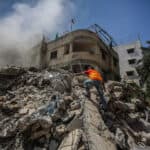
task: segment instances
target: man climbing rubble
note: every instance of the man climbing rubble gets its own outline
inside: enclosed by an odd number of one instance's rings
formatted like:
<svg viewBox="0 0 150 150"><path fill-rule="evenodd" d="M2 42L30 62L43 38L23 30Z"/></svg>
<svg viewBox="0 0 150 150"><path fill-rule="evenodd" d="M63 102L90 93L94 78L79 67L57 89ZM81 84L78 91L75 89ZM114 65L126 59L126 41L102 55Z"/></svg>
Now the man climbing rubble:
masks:
<svg viewBox="0 0 150 150"><path fill-rule="evenodd" d="M88 66L86 71L85 71L81 73L78 74L86 74L88 77L88 79L84 81L84 84L83 82L85 89L86 87L86 93L87 91L86 95L89 99L90 97L90 88L93 86L96 88L99 94L102 105L103 108L106 109L107 105L106 101L104 97L103 90L105 88L103 84L103 79L101 74L96 70L92 67L90 66Z"/></svg>

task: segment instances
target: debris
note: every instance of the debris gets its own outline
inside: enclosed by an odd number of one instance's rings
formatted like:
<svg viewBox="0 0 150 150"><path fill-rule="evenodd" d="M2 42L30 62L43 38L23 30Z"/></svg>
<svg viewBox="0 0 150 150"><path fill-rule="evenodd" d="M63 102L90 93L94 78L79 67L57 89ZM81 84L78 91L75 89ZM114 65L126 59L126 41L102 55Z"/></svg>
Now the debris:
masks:
<svg viewBox="0 0 150 150"><path fill-rule="evenodd" d="M122 83L116 82L110 81L112 82L107 83L107 95L109 95L108 110L107 112L103 113L103 117L106 124L109 129L115 136L115 140L119 148L124 150L125 149L129 150L135 148L135 145L138 145L138 143L143 143L145 146L145 148L150 147L150 146L149 142L148 144L150 131L149 129L150 119L148 113L149 111L148 104L144 98L144 94L142 90L133 84ZM114 93L121 91L120 95L119 96ZM129 141L130 138L130 143ZM131 141L132 138L132 143Z"/></svg>
<svg viewBox="0 0 150 150"><path fill-rule="evenodd" d="M70 149L74 150L78 150L78 148L81 136L82 131L81 131L78 129L77 129L73 131L68 134L64 139L58 149L59 150L72 150Z"/></svg>
<svg viewBox="0 0 150 150"><path fill-rule="evenodd" d="M91 94L91 98L89 100L85 95L85 90L83 87L84 76L74 76L70 73L60 70L41 70L34 68L27 69L14 67L14 68L8 67L10 68L5 68L0 71L0 149L5 150L13 149L14 150L64 150L68 149L79 150L87 149L92 150L133 150L142 148L149 149L150 145L150 111L148 103L145 100L143 91L137 87L131 84L112 81L107 83L105 95L107 97L108 105L108 110L103 111L99 105L99 97L96 90L94 88L90 90Z"/></svg>
<svg viewBox="0 0 150 150"><path fill-rule="evenodd" d="M59 136L63 135L66 131L66 129L65 125L62 124L62 125L57 126L56 129L56 134Z"/></svg>

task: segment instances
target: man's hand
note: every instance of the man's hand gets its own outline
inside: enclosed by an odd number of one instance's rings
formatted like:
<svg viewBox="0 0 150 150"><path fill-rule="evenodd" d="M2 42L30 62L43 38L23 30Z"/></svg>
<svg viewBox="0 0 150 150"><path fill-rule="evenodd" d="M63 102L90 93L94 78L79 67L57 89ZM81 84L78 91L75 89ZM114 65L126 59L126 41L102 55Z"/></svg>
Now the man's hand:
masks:
<svg viewBox="0 0 150 150"><path fill-rule="evenodd" d="M81 73L74 73L74 75L84 75L86 73L83 72L79 72Z"/></svg>

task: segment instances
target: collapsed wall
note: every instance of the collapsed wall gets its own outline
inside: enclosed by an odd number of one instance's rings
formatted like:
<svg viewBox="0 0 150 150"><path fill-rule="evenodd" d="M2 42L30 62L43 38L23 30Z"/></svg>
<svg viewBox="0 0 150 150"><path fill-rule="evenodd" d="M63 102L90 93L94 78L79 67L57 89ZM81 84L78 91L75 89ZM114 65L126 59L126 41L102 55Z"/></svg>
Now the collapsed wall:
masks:
<svg viewBox="0 0 150 150"><path fill-rule="evenodd" d="M125 150L123 149L132 150L136 150L144 148L150 148L150 125L149 108L144 100L143 93L135 88L116 82L108 83L107 88L106 95L108 103L108 109L104 113L99 104L99 97L95 88L91 88L91 97L90 99L85 96L85 90L82 84L85 78L84 76L75 76L63 70L39 70L35 68L31 68L27 69L23 68L13 68L8 68L1 70L0 75L0 149L5 150L85 150Z"/></svg>

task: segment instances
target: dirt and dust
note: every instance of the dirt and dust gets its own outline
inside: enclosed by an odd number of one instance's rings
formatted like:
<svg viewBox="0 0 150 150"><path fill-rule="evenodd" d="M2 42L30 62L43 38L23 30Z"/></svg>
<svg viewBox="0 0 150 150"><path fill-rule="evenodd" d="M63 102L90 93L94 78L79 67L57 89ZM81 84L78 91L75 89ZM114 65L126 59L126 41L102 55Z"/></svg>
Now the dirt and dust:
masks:
<svg viewBox="0 0 150 150"><path fill-rule="evenodd" d="M8 67L2 69L0 72L0 149L3 150L143 150L150 149L150 108L144 98L144 93L135 85L113 81L107 82L106 87L105 98L107 99L108 107L106 111L102 110L99 104L100 99L95 88L91 88L91 97L90 99L85 96L85 90L83 86L84 76L76 76L64 70L41 70L34 68L26 68Z"/></svg>

